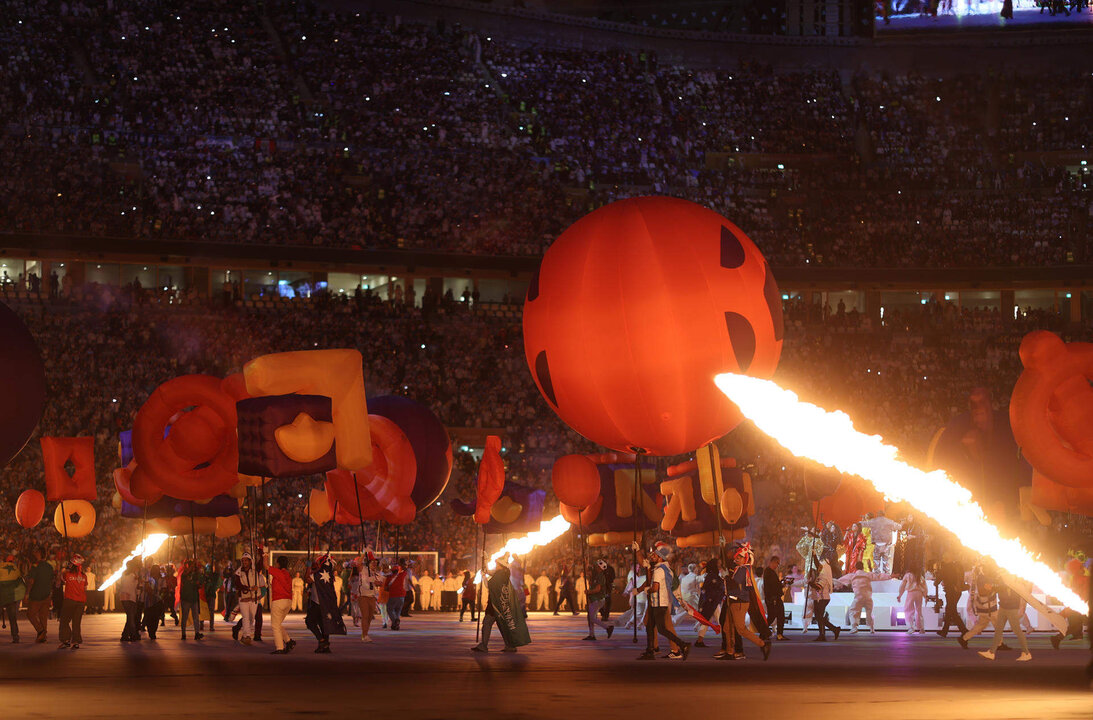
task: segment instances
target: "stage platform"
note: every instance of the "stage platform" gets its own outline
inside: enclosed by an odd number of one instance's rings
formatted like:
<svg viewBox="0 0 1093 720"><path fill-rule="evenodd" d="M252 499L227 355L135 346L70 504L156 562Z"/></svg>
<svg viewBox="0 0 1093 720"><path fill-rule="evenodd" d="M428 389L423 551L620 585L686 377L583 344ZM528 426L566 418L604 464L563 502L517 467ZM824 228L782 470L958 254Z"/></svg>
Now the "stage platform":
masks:
<svg viewBox="0 0 1093 720"><path fill-rule="evenodd" d="M976 655L990 639L974 639L972 650L963 650L951 639L891 632L851 636L823 644L793 631L765 663L755 647L746 647L746 661L714 661L718 637L708 634L709 647L694 649L688 661L636 661L640 648L624 630L592 643L580 640L588 630L583 617L533 613L529 622L533 643L516 653L473 654L475 624L458 622L456 614L416 613L396 632L374 629L375 643L362 644L357 636L334 637L332 655L313 655L315 643L296 613L287 625L300 644L291 656L270 655L272 634L267 630L265 642L246 647L232 641L229 627L221 625L203 641L181 641L170 619L156 642L118 643L123 618L115 613L85 618L83 646L77 651L57 649L55 622L50 625L50 643L39 646L25 624L22 644L12 645L0 634L0 702L5 720L20 718L229 718L338 717L419 718L546 718L747 717L840 720L850 717L878 717L887 720L1043 720L1089 720L1093 715L1093 699L1085 674L1089 645L1070 640L1055 652L1044 633L1031 638L1033 662L1016 663L1016 652L1002 652L993 663Z"/></svg>

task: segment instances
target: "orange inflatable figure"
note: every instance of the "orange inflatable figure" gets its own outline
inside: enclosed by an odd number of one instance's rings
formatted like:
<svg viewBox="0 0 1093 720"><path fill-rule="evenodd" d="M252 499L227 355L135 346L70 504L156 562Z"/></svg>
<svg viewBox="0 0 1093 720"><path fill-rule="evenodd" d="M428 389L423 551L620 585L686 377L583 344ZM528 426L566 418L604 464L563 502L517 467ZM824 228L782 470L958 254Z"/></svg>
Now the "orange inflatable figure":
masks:
<svg viewBox="0 0 1093 720"><path fill-rule="evenodd" d="M1019 354L1025 368L1015 385L1010 404L1010 416L1014 435L1025 457L1040 476L1041 500L1049 482L1075 490L1093 490L1093 388L1089 385L1093 378L1093 343L1064 343L1058 336L1046 331L1034 331L1022 339Z"/></svg>
<svg viewBox="0 0 1093 720"><path fill-rule="evenodd" d="M412 445L398 425L382 416L369 415L372 464L353 473L347 470L338 469L327 472L327 487L336 523L353 524L365 520L381 519L395 525L407 524L414 519L417 510L412 498L417 471L417 467Z"/></svg>
<svg viewBox="0 0 1093 720"><path fill-rule="evenodd" d="M773 374L781 352L783 329L781 295L766 260L741 230L717 213L685 200L665 197L640 197L610 203L572 224L547 250L529 288L524 306L523 325L526 360L541 394L564 422L588 439L617 451L669 456L690 452L732 430L743 419L738 408L722 394L708 390L716 373L739 372L766 378Z"/></svg>

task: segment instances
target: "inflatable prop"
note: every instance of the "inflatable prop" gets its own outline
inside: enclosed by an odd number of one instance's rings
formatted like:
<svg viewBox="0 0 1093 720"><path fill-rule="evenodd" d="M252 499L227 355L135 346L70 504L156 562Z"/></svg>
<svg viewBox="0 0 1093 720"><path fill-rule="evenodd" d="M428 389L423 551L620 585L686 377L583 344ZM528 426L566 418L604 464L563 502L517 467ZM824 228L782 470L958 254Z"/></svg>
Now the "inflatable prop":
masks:
<svg viewBox="0 0 1093 720"><path fill-rule="evenodd" d="M368 466L371 462L370 425L363 377L362 358L359 351L348 349L334 349L290 352L265 355L248 362L243 369L247 392L252 396L279 395L294 393L325 396L331 398L331 411L334 428L335 450L338 468L354 471Z"/></svg>
<svg viewBox="0 0 1093 720"><path fill-rule="evenodd" d="M324 524L333 518L333 512L326 490L310 489L309 498L306 511L310 520L320 525Z"/></svg>
<svg viewBox="0 0 1093 720"><path fill-rule="evenodd" d="M511 481L506 481L500 498L492 504L489 520L484 524L484 533L489 534L513 534L520 535L539 531L541 526L546 495L544 490L531 488ZM457 499L451 501L450 505L456 514L467 516L474 515L476 508L476 502L465 502Z"/></svg>
<svg viewBox="0 0 1093 720"><path fill-rule="evenodd" d="M40 439L47 492L46 497L51 502L80 499L92 501L97 500L94 458L94 439L90 437L64 438L55 437L44 437ZM70 461L73 467L71 472L65 467Z"/></svg>
<svg viewBox="0 0 1093 720"><path fill-rule="evenodd" d="M325 396L288 394L244 399L236 403L239 446L239 472L248 475L274 478L295 477L324 473L337 467L331 399Z"/></svg>
<svg viewBox="0 0 1093 720"><path fill-rule="evenodd" d="M1046 331L1035 331L1025 336L1021 343L1019 353L1024 369L1014 388L1009 409L1013 432L1024 456L1041 476L1041 487L1048 481L1076 490L1093 489L1093 388L1089 385L1093 378L1093 343L1064 343L1058 336Z"/></svg>
<svg viewBox="0 0 1093 720"><path fill-rule="evenodd" d="M736 459L718 457L716 447L710 445L702 447L696 459L666 468L670 479L660 482L660 492L667 499L659 527L672 535L679 547L706 547L719 545L719 533L728 543L745 538L749 515L754 513L750 476L737 467ZM719 522L717 515L718 511L722 515Z"/></svg>
<svg viewBox="0 0 1093 720"><path fill-rule="evenodd" d="M163 492L148 480L146 474L139 472L135 462L130 462L127 467L115 469L113 473L113 481L118 494L124 502L140 507L156 502L164 496Z"/></svg>
<svg viewBox="0 0 1093 720"><path fill-rule="evenodd" d="M24 528L33 528L40 522L44 514L46 501L41 492L33 489L28 489L19 495L15 508L15 515L17 523Z"/></svg>
<svg viewBox="0 0 1093 720"><path fill-rule="evenodd" d="M94 528L96 521L96 513L93 506L85 500L67 500L58 504L54 514L54 526L61 535L68 538L81 538L87 536Z"/></svg>
<svg viewBox="0 0 1093 720"><path fill-rule="evenodd" d="M933 437L927 455L927 466L931 469L944 469L949 475L971 491L978 502L989 512L1014 513L1019 506L1019 487L1029 485L1031 471L1027 464L1021 460L1007 411L994 409L989 391L985 388L975 388L968 396L968 412L957 415Z"/></svg>
<svg viewBox="0 0 1093 720"><path fill-rule="evenodd" d="M235 515L240 512L238 500L228 495L219 495L206 502L193 501L164 496L155 502L147 504L147 508L127 502L123 493L120 514L127 518L169 519L183 516L188 519L192 514L195 518L208 517L215 518Z"/></svg>
<svg viewBox="0 0 1093 720"><path fill-rule="evenodd" d="M582 528L587 535L589 545L594 546L625 544L641 540L642 533L658 526L663 515L662 499L653 468L647 465L642 466L640 489L635 503L635 467L633 463L619 464L615 462L596 463L601 485L598 495L593 504L582 510L560 502L560 512L567 521ZM637 516L635 520L635 505L639 506ZM617 459L610 453L606 458Z"/></svg>
<svg viewBox="0 0 1093 720"><path fill-rule="evenodd" d="M216 518L215 536L218 538L228 538L240 534L242 526L240 515L234 515L232 516L220 517Z"/></svg>
<svg viewBox="0 0 1093 720"><path fill-rule="evenodd" d="M884 496L873 488L869 483L852 476L844 476L838 488L833 494L813 503L814 517L825 523L832 521L841 527L849 527L854 523L859 522L866 513L875 513L885 508Z"/></svg>
<svg viewBox="0 0 1093 720"><path fill-rule="evenodd" d="M783 330L781 296L769 267L755 245L734 225L716 213L688 201L664 197L643 197L618 201L597 210L573 224L548 248L528 291L524 307L523 326L526 360L539 391L564 422L587 438L615 450L669 456L692 451L731 431L743 418L731 401L708 390L714 374L735 371L769 378L775 370L781 350Z"/></svg>
<svg viewBox="0 0 1093 720"><path fill-rule="evenodd" d="M477 524L486 524L490 518L493 505L500 497L503 491L505 483L505 468L500 456L501 442L500 437L491 435L487 437L484 451L478 467L477 484L474 519Z"/></svg>
<svg viewBox="0 0 1093 720"><path fill-rule="evenodd" d="M407 398L388 395L368 399L369 414L382 416L394 422L402 431L411 444L416 462L417 471L412 494L415 507L419 511L435 502L442 494L450 478L453 464L453 458L450 438L444 425L428 407Z"/></svg>
<svg viewBox="0 0 1093 720"><path fill-rule="evenodd" d="M0 397L4 398L4 412L0 414L0 468L6 466L22 449L37 426L44 410L46 389L44 365L38 348L28 329L15 313L4 304L0 303Z"/></svg>
<svg viewBox="0 0 1093 720"><path fill-rule="evenodd" d="M220 389L221 381L215 377L203 375L186 375L167 381L156 389L137 413L132 436L134 457L142 473L166 494L182 499L197 500L227 492L237 481L238 458L235 403ZM167 436L167 426L173 424L172 431ZM180 416L183 411L192 407L190 411Z"/></svg>
<svg viewBox="0 0 1093 720"><path fill-rule="evenodd" d="M396 424L382 416L370 415L373 463L355 473L340 469L327 472L327 491L336 508L334 516L335 522L348 524L381 519L391 524L402 525L411 522L417 513L411 495L416 475L416 462L411 444Z"/></svg>
<svg viewBox="0 0 1093 720"><path fill-rule="evenodd" d="M567 455L557 459L552 468L551 479L554 492L559 501L574 508L583 509L594 503L600 492L600 478L596 464L585 455Z"/></svg>

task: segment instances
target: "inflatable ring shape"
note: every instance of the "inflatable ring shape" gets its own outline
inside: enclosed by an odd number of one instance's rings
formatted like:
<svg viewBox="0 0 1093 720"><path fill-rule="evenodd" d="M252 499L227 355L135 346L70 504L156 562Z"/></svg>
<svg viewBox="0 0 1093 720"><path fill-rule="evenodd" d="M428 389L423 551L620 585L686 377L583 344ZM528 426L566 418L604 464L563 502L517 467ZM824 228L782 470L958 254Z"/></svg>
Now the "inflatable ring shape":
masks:
<svg viewBox="0 0 1093 720"><path fill-rule="evenodd" d="M1025 457L1040 474L1061 485L1071 488L1089 487L1093 473L1093 392L1088 383L1093 379L1093 343L1064 343L1059 337L1047 331L1035 331L1027 335L1021 342L1019 353L1024 369L1014 388L1009 409L1013 433Z"/></svg>
<svg viewBox="0 0 1093 720"><path fill-rule="evenodd" d="M163 493L156 488L156 492L150 495L147 499L143 499L133 491L132 487L134 476L138 470L135 462L131 462L126 468L118 468L113 471L113 479L115 487L122 500L137 507L144 507L155 503L163 497Z"/></svg>
<svg viewBox="0 0 1093 720"><path fill-rule="evenodd" d="M94 529L96 521L96 513L93 506L85 500L67 500L58 504L54 514L54 526L63 537L67 534L67 538L81 538L87 536Z"/></svg>
<svg viewBox="0 0 1093 720"><path fill-rule="evenodd" d="M167 381L156 389L137 413L132 436L134 456L142 472L167 495L185 500L196 500L227 493L237 481L238 456L237 423L235 404L231 397L222 391L221 379L206 375L186 375ZM213 413L202 413L217 420L216 432L222 435L223 441L214 455L197 462L181 457L164 436L168 424L175 414L192 406L208 408Z"/></svg>
<svg viewBox="0 0 1093 720"><path fill-rule="evenodd" d="M417 464L412 444L397 424L387 418L377 415L369 415L369 425L372 443L372 464L356 472L357 481L363 490L368 492L382 509L381 516L386 522L398 525L409 523L414 519L417 509L411 497L417 474ZM356 505L349 505L346 510L354 510Z"/></svg>

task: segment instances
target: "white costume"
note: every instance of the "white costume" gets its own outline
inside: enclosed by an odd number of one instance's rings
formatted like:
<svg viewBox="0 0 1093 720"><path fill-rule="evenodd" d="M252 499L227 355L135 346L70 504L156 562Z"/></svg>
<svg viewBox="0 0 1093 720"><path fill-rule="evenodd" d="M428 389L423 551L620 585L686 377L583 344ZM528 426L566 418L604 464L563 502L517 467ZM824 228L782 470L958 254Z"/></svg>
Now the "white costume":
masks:
<svg viewBox="0 0 1093 720"><path fill-rule="evenodd" d="M877 572L872 573L861 570L843 576L838 579L839 584L849 584L854 594L854 599L847 611L845 621L852 628L851 633L857 633L860 614L863 609L865 610L866 618L871 633L875 633L873 614L872 582L888 579L889 575Z"/></svg>

